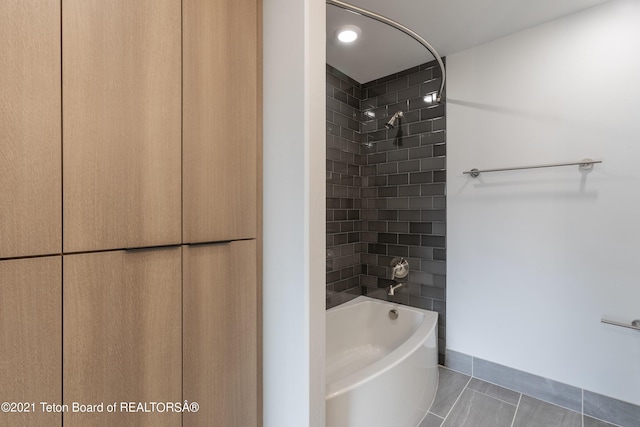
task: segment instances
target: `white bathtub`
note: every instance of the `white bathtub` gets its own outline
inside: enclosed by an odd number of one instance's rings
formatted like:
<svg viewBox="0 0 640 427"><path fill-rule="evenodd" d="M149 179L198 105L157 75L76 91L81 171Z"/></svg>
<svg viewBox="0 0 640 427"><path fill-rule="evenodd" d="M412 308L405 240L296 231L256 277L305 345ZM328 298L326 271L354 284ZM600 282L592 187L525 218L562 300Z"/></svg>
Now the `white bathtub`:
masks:
<svg viewBox="0 0 640 427"><path fill-rule="evenodd" d="M433 401L438 384L437 325L437 313L360 296L326 312L326 427L417 427L426 414ZM400 315L393 321L388 314L393 308Z"/></svg>

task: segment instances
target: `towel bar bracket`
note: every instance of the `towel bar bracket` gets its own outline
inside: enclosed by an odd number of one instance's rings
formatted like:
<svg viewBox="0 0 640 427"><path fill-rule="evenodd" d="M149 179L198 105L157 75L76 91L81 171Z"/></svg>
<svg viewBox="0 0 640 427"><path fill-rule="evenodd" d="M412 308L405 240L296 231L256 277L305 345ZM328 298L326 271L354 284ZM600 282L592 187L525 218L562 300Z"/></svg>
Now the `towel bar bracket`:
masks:
<svg viewBox="0 0 640 427"><path fill-rule="evenodd" d="M607 324L623 327L640 331L640 319L636 319L631 322L631 324L629 324L613 321L606 319L601 319L601 322Z"/></svg>

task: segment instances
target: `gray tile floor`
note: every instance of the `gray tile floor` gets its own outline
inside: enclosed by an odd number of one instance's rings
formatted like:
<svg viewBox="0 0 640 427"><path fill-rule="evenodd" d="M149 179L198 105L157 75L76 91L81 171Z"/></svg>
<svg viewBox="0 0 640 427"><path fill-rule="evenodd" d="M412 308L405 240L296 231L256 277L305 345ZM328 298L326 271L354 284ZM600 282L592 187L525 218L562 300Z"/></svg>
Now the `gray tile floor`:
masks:
<svg viewBox="0 0 640 427"><path fill-rule="evenodd" d="M440 376L438 390L430 411L419 427L580 427L616 427L611 424L585 416L579 413L483 381L440 366Z"/></svg>

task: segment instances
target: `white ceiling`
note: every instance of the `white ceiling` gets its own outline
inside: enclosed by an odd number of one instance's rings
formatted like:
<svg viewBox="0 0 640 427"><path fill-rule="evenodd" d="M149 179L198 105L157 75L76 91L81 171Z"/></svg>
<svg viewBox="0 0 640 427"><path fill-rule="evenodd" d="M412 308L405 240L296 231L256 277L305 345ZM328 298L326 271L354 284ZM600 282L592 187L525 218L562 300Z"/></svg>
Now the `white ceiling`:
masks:
<svg viewBox="0 0 640 427"><path fill-rule="evenodd" d="M443 57L499 38L554 19L603 3L609 0L345 0L355 5L383 15L408 27L426 39L436 50ZM434 59L425 48L401 32L371 19L360 16L334 6L327 5L327 62L362 84L429 61ZM339 43L335 36L336 31L345 24L357 25L363 31L358 40L350 45Z"/></svg>

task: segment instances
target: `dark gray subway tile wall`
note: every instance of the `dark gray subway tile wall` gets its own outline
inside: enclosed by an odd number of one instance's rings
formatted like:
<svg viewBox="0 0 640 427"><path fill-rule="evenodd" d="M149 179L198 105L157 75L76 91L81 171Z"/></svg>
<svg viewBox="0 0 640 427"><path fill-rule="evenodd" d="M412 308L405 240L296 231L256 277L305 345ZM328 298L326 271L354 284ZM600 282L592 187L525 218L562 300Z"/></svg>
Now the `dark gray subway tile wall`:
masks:
<svg viewBox="0 0 640 427"><path fill-rule="evenodd" d="M366 157L360 153L361 138L360 127L360 109L361 87L359 83L327 65L326 81L327 89L326 147L327 151L326 170L326 184L327 258L326 273L327 295L346 292L359 295L362 270L360 255L363 249L360 234L362 229L361 212L362 202L360 194L362 185L360 168L366 164Z"/></svg>
<svg viewBox="0 0 640 427"><path fill-rule="evenodd" d="M436 62L431 62L361 85L328 65L327 70L327 217L327 244L335 256L333 266L328 259L327 292L339 292L360 293L439 312L439 347L443 363L446 334L445 314L446 310L446 202L445 198L446 154L445 105L426 104L422 97L439 89L441 74ZM336 235L341 229L335 222L344 220L335 216L340 202L336 201L334 182L349 167L336 151L346 151L354 154L354 164L359 166L358 182L354 181L354 188L359 186L360 198L353 200L353 210L359 210L356 229L359 233L358 247L361 264L358 277L336 273ZM394 297L387 297L386 288L392 283L390 264L393 257L405 257L410 263L410 274ZM346 126L354 139L336 146L336 141L343 132L335 126ZM386 129L385 124L397 110L404 113L394 129ZM349 95L359 99L360 109L355 111L354 102L349 103ZM359 133L348 119L359 120ZM343 276L350 281L345 285ZM356 282L360 289L353 289Z"/></svg>

